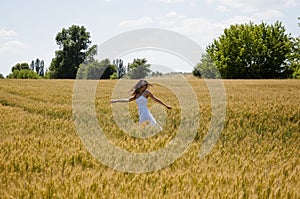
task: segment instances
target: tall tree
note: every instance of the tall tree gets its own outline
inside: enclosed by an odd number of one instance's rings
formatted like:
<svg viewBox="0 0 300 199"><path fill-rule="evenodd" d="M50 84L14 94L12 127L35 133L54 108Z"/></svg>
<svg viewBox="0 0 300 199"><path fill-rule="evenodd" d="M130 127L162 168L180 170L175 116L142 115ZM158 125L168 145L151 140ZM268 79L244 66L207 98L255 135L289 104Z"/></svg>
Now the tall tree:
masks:
<svg viewBox="0 0 300 199"><path fill-rule="evenodd" d="M219 37L218 40L214 40L213 44L209 45L206 50L218 68L223 78L280 78L286 75L287 68L283 65L291 51L291 36L285 33L285 27L280 22L270 25L263 23L256 25L251 22L249 24L231 25L230 28L224 30L224 34Z"/></svg>
<svg viewBox="0 0 300 199"><path fill-rule="evenodd" d="M35 66L34 60L33 59L30 65L30 70L34 71L35 69L34 65Z"/></svg>
<svg viewBox="0 0 300 199"><path fill-rule="evenodd" d="M210 56L207 53L202 55L201 62L197 64L192 72L193 75L198 77L209 78L215 79L216 78L220 78L220 74L218 70L214 64Z"/></svg>
<svg viewBox="0 0 300 199"><path fill-rule="evenodd" d="M44 72L45 68L44 70L45 65L44 67L44 61L42 60L41 59L39 73L38 74L43 77L44 76Z"/></svg>
<svg viewBox="0 0 300 199"><path fill-rule="evenodd" d="M41 61L37 58L35 62L35 69L37 74L39 74L40 70L40 65Z"/></svg>
<svg viewBox="0 0 300 199"><path fill-rule="evenodd" d="M292 51L286 63L289 68L291 72L291 77L294 78L300 79L300 36L293 38L292 41L293 44ZM299 28L300 27L300 23L298 23ZM300 17L298 17L298 20L300 20Z"/></svg>
<svg viewBox="0 0 300 199"><path fill-rule="evenodd" d="M117 69L117 78L119 79L123 77L126 73L126 69L124 65L123 64L123 60L121 59L115 59L117 60L113 60L113 65L115 65Z"/></svg>
<svg viewBox="0 0 300 199"><path fill-rule="evenodd" d="M56 42L59 46L60 50L55 52L55 58L53 58L49 68L49 73L52 78L72 78L72 79L76 78L77 71L80 64L84 62L88 49L88 48L91 43L90 37L90 33L86 31L86 28L82 26L73 25L67 29L63 28L62 31L57 34L55 38Z"/></svg>
<svg viewBox="0 0 300 199"><path fill-rule="evenodd" d="M90 62L95 61L95 58L94 58L97 54L97 45L92 45L92 46L88 48L86 53L86 57L84 61L85 65L86 64Z"/></svg>
<svg viewBox="0 0 300 199"><path fill-rule="evenodd" d="M18 63L12 67L11 70L13 72L16 70L20 71L21 70L29 70L30 69L28 63Z"/></svg>
<svg viewBox="0 0 300 199"><path fill-rule="evenodd" d="M134 59L133 63L128 66L128 73L129 78L135 79L139 79L144 78L151 72L150 68L150 64L147 64L147 60L144 58L142 59Z"/></svg>
<svg viewBox="0 0 300 199"><path fill-rule="evenodd" d="M41 77L34 71L30 70L28 63L17 63L16 65L12 67L11 71L13 71L7 77L7 78L11 78L26 79L37 79Z"/></svg>
<svg viewBox="0 0 300 199"><path fill-rule="evenodd" d="M110 79L110 76L114 73L116 72L116 66L112 64L111 64L109 59L105 59L101 61L95 60L89 61L91 62L81 64L78 70L77 77L79 79Z"/></svg>
<svg viewBox="0 0 300 199"><path fill-rule="evenodd" d="M30 65L30 70L34 71L40 76L44 76L44 61L39 59L38 57L35 61L33 59Z"/></svg>

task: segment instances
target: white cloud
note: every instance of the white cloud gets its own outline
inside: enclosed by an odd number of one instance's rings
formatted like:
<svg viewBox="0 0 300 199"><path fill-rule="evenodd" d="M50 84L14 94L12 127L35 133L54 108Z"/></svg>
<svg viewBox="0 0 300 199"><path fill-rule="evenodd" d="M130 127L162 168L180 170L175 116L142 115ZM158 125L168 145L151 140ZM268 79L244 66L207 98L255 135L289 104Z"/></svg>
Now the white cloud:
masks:
<svg viewBox="0 0 300 199"><path fill-rule="evenodd" d="M223 30L226 26L225 24L221 22L211 23L208 19L202 18L188 18L183 20L171 29L185 35L189 37L199 44L202 48L205 48L208 44L213 42L213 40L219 37Z"/></svg>
<svg viewBox="0 0 300 199"><path fill-rule="evenodd" d="M149 0L149 1L162 3L167 4L177 4L181 3L182 5L182 3L187 4L192 7L196 7L197 3L197 0Z"/></svg>
<svg viewBox="0 0 300 199"><path fill-rule="evenodd" d="M156 18L159 22L160 25L164 27L170 27L174 26L179 22L185 18L186 18L185 16L177 13L178 12L172 11L161 17Z"/></svg>
<svg viewBox="0 0 300 199"><path fill-rule="evenodd" d="M134 20L130 20L124 21L119 24L122 26L131 26L138 27L146 25L157 26L163 28L169 29L180 33L185 35L189 37L198 43L201 47L205 48L209 44L222 35L225 28L229 28L230 25L239 24L243 24L251 22L260 23L266 20L282 18L284 15L280 10L276 9L271 9L259 10L253 5L257 5L258 0L253 0L254 2L251 10L257 10L252 13L248 13L240 15L235 15L230 18L225 18L218 21L214 21L208 18L198 17L194 18L190 18L174 11L169 12L164 15L152 18L148 17L144 17ZM239 4L237 0L207 0L207 2L215 2L217 1L227 5L217 7L220 12L229 12L229 7L227 6L230 2L234 4L230 7L242 7L246 5L245 0L241 0Z"/></svg>
<svg viewBox="0 0 300 199"><path fill-rule="evenodd" d="M17 54L26 52L28 50L28 46L24 43L19 41L13 40L12 41L8 41L4 43L4 44L0 46L0 53L15 53Z"/></svg>
<svg viewBox="0 0 300 199"><path fill-rule="evenodd" d="M245 12L245 13L254 12L258 10L261 2L260 0L250 0L252 1L246 0L207 0L207 3L210 4L214 3L217 4L217 8L224 8L236 11Z"/></svg>
<svg viewBox="0 0 300 199"><path fill-rule="evenodd" d="M180 15L177 13L173 11L171 13L170 11L167 15L166 13L166 17L171 18L184 18L185 16L184 15Z"/></svg>
<svg viewBox="0 0 300 199"><path fill-rule="evenodd" d="M263 20L276 19L284 17L284 14L278 10L274 9L269 9L271 10L267 10L263 12L258 12L253 15L254 18L261 21Z"/></svg>
<svg viewBox="0 0 300 199"><path fill-rule="evenodd" d="M271 1L253 0L206 0L206 3L209 5L215 4L216 5L216 9L220 11L229 9L230 10L235 12L238 11L244 13L249 13L260 12L266 10L275 9L279 9L279 10L285 7L290 7L297 6L299 3L294 0L273 0Z"/></svg>
<svg viewBox="0 0 300 199"><path fill-rule="evenodd" d="M11 30L6 30L2 28L1 30L0 28L0 37L10 37L18 35L17 34L15 31Z"/></svg>
<svg viewBox="0 0 300 199"><path fill-rule="evenodd" d="M215 0L206 0L206 2L208 5L212 4Z"/></svg>
<svg viewBox="0 0 300 199"><path fill-rule="evenodd" d="M153 19L149 17L141 17L141 18L133 20L126 20L121 22L120 25L120 26L133 27L144 26L149 25L153 23Z"/></svg>
<svg viewBox="0 0 300 199"><path fill-rule="evenodd" d="M187 18L186 16L178 14L177 12L172 11L160 17L153 18L145 17L140 18L135 20L127 20L120 23L120 26L140 27L146 25L150 25L168 29L178 32L187 36L197 42L201 47L205 48L208 44L213 42L213 40L218 38L223 32L224 28L228 27L232 23L244 22L249 22L249 18L234 18L229 21L224 21L212 22L206 18Z"/></svg>
<svg viewBox="0 0 300 199"><path fill-rule="evenodd" d="M220 6L217 6L216 10L219 12L228 12L231 10L229 8L223 5L218 5Z"/></svg>
<svg viewBox="0 0 300 199"><path fill-rule="evenodd" d="M153 0L155 1L163 3L171 4L172 3L181 3L187 1L185 0Z"/></svg>
<svg viewBox="0 0 300 199"><path fill-rule="evenodd" d="M287 7L293 7L299 5L299 3L294 0L284 0L284 6Z"/></svg>
<svg viewBox="0 0 300 199"><path fill-rule="evenodd" d="M245 16L235 16L235 17L227 19L226 21L225 19L225 23L229 25L227 26L237 24L243 24L251 22L249 21L256 22L260 22L251 17Z"/></svg>
<svg viewBox="0 0 300 199"><path fill-rule="evenodd" d="M225 23L229 25L232 24L240 24L249 23L250 21L256 23L261 23L262 21L266 21L275 19L277 20L280 18L284 17L284 15L281 11L274 9L270 9L265 11L256 12L251 15L246 16L246 15L235 16L231 18L226 19L225 22Z"/></svg>
<svg viewBox="0 0 300 199"><path fill-rule="evenodd" d="M210 5L215 4L217 8L224 8L223 7L235 12L237 11L245 13L252 13L257 12L262 10L266 10L276 8L281 8L288 5L293 6L297 5L295 1L296 0L275 0L271 1L253 0L206 0L206 3Z"/></svg>

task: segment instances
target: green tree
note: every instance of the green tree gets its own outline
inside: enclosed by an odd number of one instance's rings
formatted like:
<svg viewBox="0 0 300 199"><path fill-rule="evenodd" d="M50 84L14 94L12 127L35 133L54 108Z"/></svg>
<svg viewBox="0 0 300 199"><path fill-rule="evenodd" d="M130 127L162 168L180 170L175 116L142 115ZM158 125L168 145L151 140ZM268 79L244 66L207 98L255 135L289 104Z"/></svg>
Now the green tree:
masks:
<svg viewBox="0 0 300 199"><path fill-rule="evenodd" d="M39 73L38 74L43 77L45 73L44 70L45 70L44 61L42 60L41 59Z"/></svg>
<svg viewBox="0 0 300 199"><path fill-rule="evenodd" d="M12 72L16 70L20 71L21 70L27 70L28 69L29 70L30 69L28 63L18 63L11 68L11 72Z"/></svg>
<svg viewBox="0 0 300 199"><path fill-rule="evenodd" d="M293 46L292 47L292 51L286 63L288 68L289 68L291 75L290 77L300 79L300 40L299 36L292 39ZM298 23L299 28L300 27L300 23ZM300 20L300 17L298 17L298 20Z"/></svg>
<svg viewBox="0 0 300 199"><path fill-rule="evenodd" d="M288 69L286 73L286 76L290 78L300 78L300 38L293 38L292 41L293 42L292 51L288 57L288 58L285 64Z"/></svg>
<svg viewBox="0 0 300 199"><path fill-rule="evenodd" d="M111 75L115 73L116 71L116 67L110 63L109 59L106 59L99 62L98 60L96 60L90 61L89 63L85 63L81 64L78 70L77 77L77 79L110 79Z"/></svg>
<svg viewBox="0 0 300 199"><path fill-rule="evenodd" d="M33 59L30 65L30 70L34 71L35 69L35 63Z"/></svg>
<svg viewBox="0 0 300 199"><path fill-rule="evenodd" d="M113 60L113 65L115 65L117 69L117 78L119 79L123 77L125 74L126 76L126 69L124 65L123 64L123 60L121 59L115 59L117 60Z"/></svg>
<svg viewBox="0 0 300 199"><path fill-rule="evenodd" d="M160 72L158 71L154 71L156 72L152 72L151 75L152 77L156 77L164 75Z"/></svg>
<svg viewBox="0 0 300 199"><path fill-rule="evenodd" d="M127 74L129 78L134 79L138 79L145 78L151 72L150 68L150 64L147 64L147 60L144 58L142 59L134 59L133 63L128 65L128 72Z"/></svg>
<svg viewBox="0 0 300 199"><path fill-rule="evenodd" d="M7 78L25 79L37 79L41 78L36 72L29 69L23 69L19 70L15 70L11 73L9 74Z"/></svg>
<svg viewBox="0 0 300 199"><path fill-rule="evenodd" d="M223 78L280 78L285 77L288 70L284 63L291 52L292 43L291 41L291 37L285 33L285 27L278 21L271 25L263 23L256 25L251 22L249 24L231 25L230 28L224 30L224 34L208 46L206 50L218 68Z"/></svg>
<svg viewBox="0 0 300 199"><path fill-rule="evenodd" d="M90 33L86 31L86 28L82 26L73 25L67 29L63 28L61 32L58 33L55 38L56 42L59 46L60 50L55 52L55 58L53 58L49 68L49 73L52 78L69 78L73 79L76 78L77 71L79 67L84 61L87 55L89 45L91 44L90 37Z"/></svg>
<svg viewBox="0 0 300 199"><path fill-rule="evenodd" d="M220 74L217 68L209 55L207 53L202 55L201 62L196 65L193 70L192 73L194 76L208 78L220 78Z"/></svg>
<svg viewBox="0 0 300 199"><path fill-rule="evenodd" d="M114 72L110 77L110 79L114 80L112 79L118 79L118 75L117 72Z"/></svg>
<svg viewBox="0 0 300 199"><path fill-rule="evenodd" d="M27 63L17 63L16 65L11 68L12 73L9 74L7 78L11 78L24 79L35 79L42 78L34 71L32 71Z"/></svg>
<svg viewBox="0 0 300 199"><path fill-rule="evenodd" d="M37 58L35 62L35 69L37 74L39 74L40 68L40 63L41 61Z"/></svg>
<svg viewBox="0 0 300 199"><path fill-rule="evenodd" d="M3 73L2 75L0 72L0 79L4 79Z"/></svg>
<svg viewBox="0 0 300 199"><path fill-rule="evenodd" d="M30 70L35 71L39 76L43 77L45 75L44 70L44 61L39 59L38 57L35 61L33 59L30 65Z"/></svg>
<svg viewBox="0 0 300 199"><path fill-rule="evenodd" d="M97 54L97 45L92 45L92 46L88 48L86 53L86 57L84 61L85 64L89 63L95 60L95 58L94 58Z"/></svg>

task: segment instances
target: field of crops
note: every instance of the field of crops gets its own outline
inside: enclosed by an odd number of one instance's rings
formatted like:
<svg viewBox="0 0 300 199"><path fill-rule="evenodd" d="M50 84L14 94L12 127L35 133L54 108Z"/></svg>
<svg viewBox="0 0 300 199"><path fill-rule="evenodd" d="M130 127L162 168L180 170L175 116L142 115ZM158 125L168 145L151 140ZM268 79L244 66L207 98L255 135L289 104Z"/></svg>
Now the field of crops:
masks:
<svg viewBox="0 0 300 199"><path fill-rule="evenodd" d="M185 153L171 165L158 171L138 174L118 171L104 165L92 156L82 142L77 133L72 112L72 97L74 84L74 80L22 80L4 79L0 81L0 198L279 198L300 198L300 80L223 80L226 91L226 117L222 133L216 145L208 155L201 159L198 155L200 147L209 127L211 115L211 107L209 93L204 80L188 77L188 81L192 86L196 94L200 108L201 120L195 139ZM127 150L135 152L149 152L165 146L174 135L180 122L180 105L172 91L160 85L154 85L151 89L153 94L172 106L173 110L166 110L162 112L167 115L163 131L152 137L145 139L132 137L124 133L115 122L112 112L112 107L109 103L117 80L101 80L97 88L95 107L99 121L105 134L115 145ZM137 123L138 119L136 105L133 101L129 106L133 121ZM154 106L153 101L149 100L149 106Z"/></svg>

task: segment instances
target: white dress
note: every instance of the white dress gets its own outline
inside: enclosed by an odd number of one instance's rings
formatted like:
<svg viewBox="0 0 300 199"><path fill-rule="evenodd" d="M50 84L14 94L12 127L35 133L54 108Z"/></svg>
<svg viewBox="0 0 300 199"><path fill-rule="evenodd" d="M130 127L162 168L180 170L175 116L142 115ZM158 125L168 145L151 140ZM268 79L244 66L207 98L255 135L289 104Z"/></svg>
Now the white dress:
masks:
<svg viewBox="0 0 300 199"><path fill-rule="evenodd" d="M147 106L148 99L142 95L144 94L144 93L136 99L136 102L138 106L139 122L142 123L146 121L150 122L151 125L156 127L160 129L160 130L162 129L160 125L158 124L153 116L150 112Z"/></svg>

